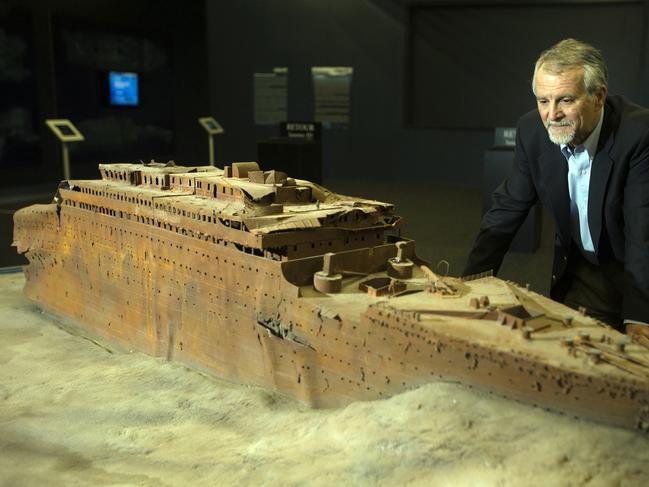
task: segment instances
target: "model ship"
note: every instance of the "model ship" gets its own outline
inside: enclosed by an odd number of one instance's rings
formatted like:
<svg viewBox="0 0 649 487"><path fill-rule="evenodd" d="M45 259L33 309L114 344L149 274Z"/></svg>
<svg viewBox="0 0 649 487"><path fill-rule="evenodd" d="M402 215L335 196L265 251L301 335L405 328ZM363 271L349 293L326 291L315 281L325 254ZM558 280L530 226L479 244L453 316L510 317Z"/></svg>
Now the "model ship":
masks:
<svg viewBox="0 0 649 487"><path fill-rule="evenodd" d="M400 219L391 204L335 194L315 184L275 171L261 171L256 163L234 163L222 169L161 164L100 164L101 180L63 180L52 204L28 206L15 214L15 247L30 260L25 269L27 296L49 312L69 318L95 333L129 348L189 364L223 378L278 390L318 408L385 397L441 378L455 380L533 404L619 426L649 431L649 350L591 318L512 283L488 276L461 279L438 275L416 256L414 242L399 236Z"/></svg>

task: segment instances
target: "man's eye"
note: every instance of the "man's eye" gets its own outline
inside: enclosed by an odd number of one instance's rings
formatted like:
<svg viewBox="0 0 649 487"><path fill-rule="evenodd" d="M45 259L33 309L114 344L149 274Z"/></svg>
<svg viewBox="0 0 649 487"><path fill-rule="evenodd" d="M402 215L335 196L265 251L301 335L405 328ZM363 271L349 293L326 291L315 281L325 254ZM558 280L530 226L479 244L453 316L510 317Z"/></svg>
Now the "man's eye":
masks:
<svg viewBox="0 0 649 487"><path fill-rule="evenodd" d="M565 104L570 104L574 102L574 99L572 98L563 98L562 97L561 102Z"/></svg>
<svg viewBox="0 0 649 487"><path fill-rule="evenodd" d="M546 100L541 99L537 100L537 102L539 105L545 105L549 102Z"/></svg>

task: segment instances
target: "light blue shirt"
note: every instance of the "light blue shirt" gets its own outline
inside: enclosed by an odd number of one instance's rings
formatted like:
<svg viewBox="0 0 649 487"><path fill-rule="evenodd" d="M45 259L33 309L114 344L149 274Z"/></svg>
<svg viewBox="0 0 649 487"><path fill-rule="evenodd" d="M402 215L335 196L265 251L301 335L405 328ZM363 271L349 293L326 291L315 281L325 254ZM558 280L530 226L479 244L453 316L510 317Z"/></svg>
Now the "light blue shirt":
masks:
<svg viewBox="0 0 649 487"><path fill-rule="evenodd" d="M597 263L594 246L588 222L588 197L592 162L596 152L603 121L604 108L602 110L598 124L584 142L573 149L568 144L561 144L560 148L568 163L568 186L570 198L571 224L573 239L579 244L586 258L593 263Z"/></svg>

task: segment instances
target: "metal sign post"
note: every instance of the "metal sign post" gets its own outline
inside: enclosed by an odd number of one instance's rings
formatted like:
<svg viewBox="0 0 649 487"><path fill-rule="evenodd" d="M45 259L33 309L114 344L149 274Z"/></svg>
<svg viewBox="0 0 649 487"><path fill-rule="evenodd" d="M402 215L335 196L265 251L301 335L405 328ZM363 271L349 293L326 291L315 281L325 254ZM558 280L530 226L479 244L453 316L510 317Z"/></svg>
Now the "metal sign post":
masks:
<svg viewBox="0 0 649 487"><path fill-rule="evenodd" d="M208 134L208 140L209 160L210 166L215 166L214 155L214 138L212 134Z"/></svg>
<svg viewBox="0 0 649 487"><path fill-rule="evenodd" d="M215 166L214 151L214 135L220 134L224 133L224 130L220 124L212 117L202 117L198 119L199 124L205 129L208 134L208 139L209 161L211 166Z"/></svg>
<svg viewBox="0 0 649 487"><path fill-rule="evenodd" d="M62 147L62 159L64 179L68 181L71 177L68 143L71 142L79 142L85 140L84 136L79 131L72 123L69 119L46 119L45 122L52 132L54 133L61 143Z"/></svg>
<svg viewBox="0 0 649 487"><path fill-rule="evenodd" d="M62 154L63 170L64 178L65 180L69 180L71 176L70 171L69 154L69 150L66 142L62 142Z"/></svg>

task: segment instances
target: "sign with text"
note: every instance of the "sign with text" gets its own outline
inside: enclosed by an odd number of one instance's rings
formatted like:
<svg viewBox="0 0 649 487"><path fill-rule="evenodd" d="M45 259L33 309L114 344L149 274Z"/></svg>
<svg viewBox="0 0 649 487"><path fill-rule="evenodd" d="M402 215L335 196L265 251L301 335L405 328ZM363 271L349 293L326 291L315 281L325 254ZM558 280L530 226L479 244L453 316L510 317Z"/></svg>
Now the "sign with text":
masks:
<svg viewBox="0 0 649 487"><path fill-rule="evenodd" d="M322 122L325 127L335 127L346 128L350 122L350 102L351 86L353 71L353 67L314 67L311 68L314 90L314 119L319 122Z"/></svg>
<svg viewBox="0 0 649 487"><path fill-rule="evenodd" d="M499 127L495 129L495 134L494 145L499 146L515 146L516 140L516 128L510 127Z"/></svg>
<svg viewBox="0 0 649 487"><path fill-rule="evenodd" d="M288 68L284 67L275 67L271 73L254 73L254 116L255 124L260 125L274 125L287 119L288 77Z"/></svg>
<svg viewBox="0 0 649 487"><path fill-rule="evenodd" d="M288 121L280 123L280 136L291 138L309 140L319 140L321 133L321 124L317 122Z"/></svg>

